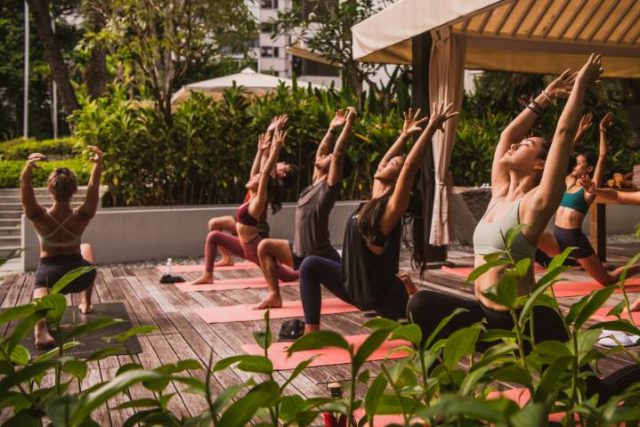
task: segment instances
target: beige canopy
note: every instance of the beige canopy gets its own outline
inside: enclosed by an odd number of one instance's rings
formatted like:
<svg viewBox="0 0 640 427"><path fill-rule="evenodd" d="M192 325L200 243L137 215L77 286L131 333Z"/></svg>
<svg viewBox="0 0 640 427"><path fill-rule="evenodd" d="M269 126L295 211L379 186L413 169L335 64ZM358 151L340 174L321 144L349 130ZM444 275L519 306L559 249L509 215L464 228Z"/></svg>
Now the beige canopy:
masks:
<svg viewBox="0 0 640 427"><path fill-rule="evenodd" d="M584 62L588 54L594 51L603 54L604 77L640 77L640 1L634 0L400 0L353 27L353 58L366 62L412 64L412 39L426 32L431 33L432 47L429 62L429 102L453 103L456 109L460 109L462 98L463 68L558 74L568 68L578 69ZM451 187L448 173L451 154L455 140L456 120L445 125L445 131L436 133L433 139L433 154L435 169L435 187L429 240L432 245L440 246L450 244L449 198Z"/></svg>
<svg viewBox="0 0 640 427"><path fill-rule="evenodd" d="M540 73L559 73L569 67L577 68L582 63L584 55L595 50L604 55L605 77L640 77L640 0L494 0L400 0L387 8L352 27L354 58L366 62L411 64L411 38L424 32L443 27L450 27L453 34L464 35L466 39L465 68Z"/></svg>

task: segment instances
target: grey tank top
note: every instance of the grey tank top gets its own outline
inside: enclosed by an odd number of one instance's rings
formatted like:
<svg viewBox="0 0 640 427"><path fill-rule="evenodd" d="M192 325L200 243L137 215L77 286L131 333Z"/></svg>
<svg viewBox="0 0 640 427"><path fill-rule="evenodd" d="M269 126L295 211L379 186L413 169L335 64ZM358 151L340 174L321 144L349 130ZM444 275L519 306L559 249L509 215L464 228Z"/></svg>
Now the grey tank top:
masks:
<svg viewBox="0 0 640 427"><path fill-rule="evenodd" d="M328 223L329 215L339 195L339 185L329 186L325 179L304 189L299 198L296 209L295 220L294 254L299 257L303 257L311 255L321 255L331 250L332 246L331 244Z"/></svg>
<svg viewBox="0 0 640 427"><path fill-rule="evenodd" d="M486 216L493 206L489 207L477 225L473 235L474 254L478 255L485 255L501 251L506 251L506 245L503 236L506 236L509 229L519 224L519 208L521 199L515 200L508 212L496 219L490 223L484 221ZM520 232L513 241L511 247L512 256L517 260L534 257L537 248L527 240L524 235Z"/></svg>

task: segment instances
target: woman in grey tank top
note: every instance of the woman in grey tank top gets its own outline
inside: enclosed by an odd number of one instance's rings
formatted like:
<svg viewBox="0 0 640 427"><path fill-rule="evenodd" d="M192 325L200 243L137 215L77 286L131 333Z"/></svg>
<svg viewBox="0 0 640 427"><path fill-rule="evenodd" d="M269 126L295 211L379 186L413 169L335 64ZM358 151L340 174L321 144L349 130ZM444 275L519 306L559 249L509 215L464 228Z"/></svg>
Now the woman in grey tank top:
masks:
<svg viewBox="0 0 640 427"><path fill-rule="evenodd" d="M338 197L343 176L348 174L350 166L346 153L350 131L357 115L353 106L343 110L338 110L316 152L312 184L302 191L297 204L295 219L295 235L293 243L283 239L264 239L259 243L258 254L262 270L269 287L269 294L255 307L261 309L282 307L277 270L278 263L284 264L297 270L305 256L316 255L337 261L341 258L331 244L328 226L328 218ZM339 127L343 128L332 150L332 141Z"/></svg>

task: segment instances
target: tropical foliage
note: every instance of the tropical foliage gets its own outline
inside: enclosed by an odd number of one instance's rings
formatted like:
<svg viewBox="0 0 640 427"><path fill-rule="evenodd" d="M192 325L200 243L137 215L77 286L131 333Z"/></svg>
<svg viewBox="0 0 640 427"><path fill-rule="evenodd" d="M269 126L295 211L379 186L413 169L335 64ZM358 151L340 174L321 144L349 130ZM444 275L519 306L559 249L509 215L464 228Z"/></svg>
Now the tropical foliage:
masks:
<svg viewBox="0 0 640 427"><path fill-rule="evenodd" d="M495 265L507 266L504 278L485 294L489 299L509 308L515 327L511 330L488 330L482 322L460 329L445 339L436 339L437 332L462 310L456 310L443 320L432 336L422 336L419 326L376 318L365 324L372 332L361 346L355 350L339 333L321 331L301 337L288 348L289 353L331 347L342 349L350 355L346 398L305 398L288 392L288 386L308 367L311 360L303 361L293 370L283 375L275 374L273 364L267 355L273 340L267 311L265 318L266 330L254 332L254 339L264 351L264 355L240 355L214 361L212 354L205 365L199 360L182 360L151 369L133 361L121 366L115 375L79 392L71 385L86 378L89 363L102 360L114 353L112 349L97 351L86 360L79 360L64 353L78 344L77 338L117 323L117 319L100 319L63 332L60 324L67 302L61 292L74 278L90 270L83 268L70 272L53 287L50 294L27 305L9 308L0 313L0 325L12 324L0 340L0 407L13 413L5 425L42 425L44 416L55 426L95 426L99 424L90 417L94 410L112 399L124 401L113 410L134 410L124 425L219 426L243 426L251 422L261 425L309 426L324 412L346 415L352 425L369 425L381 414L399 414L405 426L425 422L429 425L458 426L462 425L535 426L544 425L550 417L563 425L636 425L640 416L640 383L635 384L604 402L587 394L586 381L592 366L613 353L623 353L640 363L637 355L619 347L603 352L595 345L603 329L638 334L639 329L619 316L629 311L629 300L624 292L622 301L609 311L617 320L590 324L589 320L619 286L623 291L624 275L618 285L601 289L578 301L562 319L570 338L568 342L548 341L534 343L529 332L534 306L549 307L561 313L557 302L550 294L550 287L566 269L562 264L569 250L553 260L530 294L517 297L516 280L524 276L530 266L528 258L514 263L508 251L486 256L487 264L471 273L470 281ZM33 357L21 343L40 319L47 319L60 346L39 357ZM171 383L206 400L206 409L195 417L179 416L172 412L170 402L175 396ZM249 373L247 379L216 394L212 388L212 379L229 368ZM392 353L401 352L406 356L398 360L386 360L378 366L364 363L388 339L402 340ZM526 390L519 404L496 392L504 382ZM123 342L132 335L151 332L153 328L141 326L107 339ZM494 343L482 355L475 352L478 343ZM509 246L519 229L512 229L505 238ZM143 388L145 397L133 397L130 390ZM356 392L358 384L366 387L361 399ZM628 265L638 261L639 254Z"/></svg>

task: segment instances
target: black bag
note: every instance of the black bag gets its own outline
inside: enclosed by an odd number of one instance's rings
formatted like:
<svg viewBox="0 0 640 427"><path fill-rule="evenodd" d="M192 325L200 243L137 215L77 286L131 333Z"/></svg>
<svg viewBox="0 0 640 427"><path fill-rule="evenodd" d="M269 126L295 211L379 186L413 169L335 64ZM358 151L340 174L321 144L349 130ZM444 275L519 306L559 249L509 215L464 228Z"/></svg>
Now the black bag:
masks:
<svg viewBox="0 0 640 427"><path fill-rule="evenodd" d="M163 274L161 278L160 277L160 282L161 284L165 284L180 283L185 282L185 279L181 276L175 276L168 274Z"/></svg>
<svg viewBox="0 0 640 427"><path fill-rule="evenodd" d="M291 319L283 322L278 335L280 340L294 340L300 337L304 334L304 329L305 323L298 319Z"/></svg>

